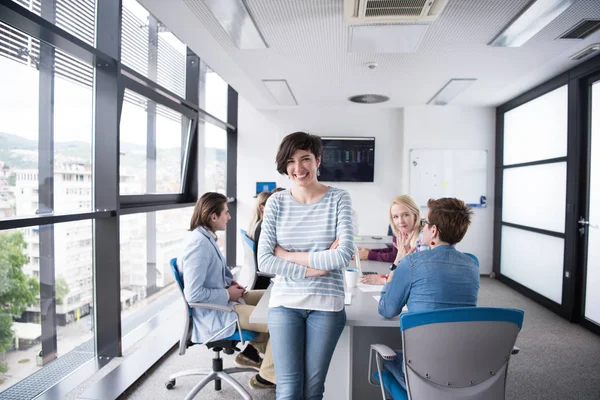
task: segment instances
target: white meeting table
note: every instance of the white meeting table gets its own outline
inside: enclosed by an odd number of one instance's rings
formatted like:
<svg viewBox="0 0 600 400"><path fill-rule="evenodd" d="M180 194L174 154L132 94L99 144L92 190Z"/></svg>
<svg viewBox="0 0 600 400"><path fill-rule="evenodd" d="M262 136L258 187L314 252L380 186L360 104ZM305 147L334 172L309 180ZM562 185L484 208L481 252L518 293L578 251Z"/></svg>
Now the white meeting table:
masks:
<svg viewBox="0 0 600 400"><path fill-rule="evenodd" d="M380 316L377 311L378 303L373 296L377 296L380 292L364 292L358 288L345 288L346 292L352 295L351 304L345 306L347 321L333 355L326 381L324 399L328 400L381 398L380 387L372 386L368 383L368 375L369 349L371 344L378 343L386 344L393 349L401 349L401 337L399 327L399 318L387 319ZM268 323L268 305L271 291L269 287L249 318L250 323ZM391 243L391 237L384 236L380 240L363 237L356 241L357 247L378 248L384 248L386 243ZM361 265L362 271L373 271L379 274L387 274L389 270L389 263L362 260ZM348 268L356 268L356 263L352 260Z"/></svg>

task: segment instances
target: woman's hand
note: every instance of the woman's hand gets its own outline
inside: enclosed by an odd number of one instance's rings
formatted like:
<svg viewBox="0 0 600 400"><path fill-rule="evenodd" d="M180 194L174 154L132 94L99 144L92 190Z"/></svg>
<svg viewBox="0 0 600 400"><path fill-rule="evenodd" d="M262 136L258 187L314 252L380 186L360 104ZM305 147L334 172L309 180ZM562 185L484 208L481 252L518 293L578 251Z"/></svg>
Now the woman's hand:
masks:
<svg viewBox="0 0 600 400"><path fill-rule="evenodd" d="M382 285L386 283L386 279L382 276L373 274L368 274L370 275L365 275L360 277L360 283L366 284L377 285Z"/></svg>
<svg viewBox="0 0 600 400"><path fill-rule="evenodd" d="M232 285L227 288L228 293L229 295L229 299L234 302L239 300L241 298L245 291L245 289L239 285L236 286Z"/></svg>
<svg viewBox="0 0 600 400"><path fill-rule="evenodd" d="M327 271L315 269L310 267L306 267L306 269L305 278L314 277L319 277L323 276L328 275L329 272Z"/></svg>
<svg viewBox="0 0 600 400"><path fill-rule="evenodd" d="M359 254L360 260L368 260L369 250L370 249L364 248L359 247L358 250L359 250Z"/></svg>
<svg viewBox="0 0 600 400"><path fill-rule="evenodd" d="M338 248L339 246L339 238L337 238L330 246L329 250L334 250Z"/></svg>
<svg viewBox="0 0 600 400"><path fill-rule="evenodd" d="M404 232L401 231L398 236L397 239L397 247L399 251L403 251L403 255L402 256L410 254L416 251L416 247L411 247L411 239L408 234L408 233L404 231ZM399 260L398 258L397 261Z"/></svg>

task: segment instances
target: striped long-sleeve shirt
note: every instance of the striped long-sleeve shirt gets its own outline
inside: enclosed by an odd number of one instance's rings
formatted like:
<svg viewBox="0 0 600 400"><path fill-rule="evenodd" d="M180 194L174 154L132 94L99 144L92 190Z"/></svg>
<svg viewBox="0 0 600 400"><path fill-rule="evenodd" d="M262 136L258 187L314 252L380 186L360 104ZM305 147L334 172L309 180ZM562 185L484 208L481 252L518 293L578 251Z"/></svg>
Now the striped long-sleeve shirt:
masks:
<svg viewBox="0 0 600 400"><path fill-rule="evenodd" d="M270 299L269 307L284 307L325 311L340 311L344 306L343 268L347 267L353 253L352 210L351 198L346 191L331 187L321 199L311 204L301 204L293 198L289 190L276 193L270 197L265 206L261 235L258 246L258 255L259 269L264 272L277 275ZM274 248L278 245L290 252L309 252L309 267L330 272L323 277L305 278L306 266L288 262L274 255ZM340 239L338 248L333 250L328 249L336 238Z"/></svg>

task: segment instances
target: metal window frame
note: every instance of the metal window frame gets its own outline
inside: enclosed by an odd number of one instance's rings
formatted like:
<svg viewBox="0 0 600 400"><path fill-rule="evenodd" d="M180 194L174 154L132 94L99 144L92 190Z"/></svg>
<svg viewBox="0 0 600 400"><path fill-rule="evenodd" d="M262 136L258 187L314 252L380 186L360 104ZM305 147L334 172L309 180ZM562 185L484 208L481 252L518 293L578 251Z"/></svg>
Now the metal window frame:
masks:
<svg viewBox="0 0 600 400"><path fill-rule="evenodd" d="M237 160L238 142L237 131L234 127L238 126L238 94L232 87L228 85L227 102L227 121L229 126L226 131L227 137L227 159L226 188L228 199L228 207L231 215L237 216ZM237 218L232 218L229 222L226 231L226 258L227 262L230 267L235 267L237 258Z"/></svg>

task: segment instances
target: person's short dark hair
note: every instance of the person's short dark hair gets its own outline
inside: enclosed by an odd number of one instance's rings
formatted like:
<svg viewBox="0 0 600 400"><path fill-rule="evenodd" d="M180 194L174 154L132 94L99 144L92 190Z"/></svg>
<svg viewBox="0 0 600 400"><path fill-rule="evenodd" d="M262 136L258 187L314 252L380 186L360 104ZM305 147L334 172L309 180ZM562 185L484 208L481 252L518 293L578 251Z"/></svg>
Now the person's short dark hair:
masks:
<svg viewBox="0 0 600 400"><path fill-rule="evenodd" d="M210 216L215 212L219 217L224 209L227 202L227 197L222 194L214 192L207 192L201 196L196 203L193 212L190 223L190 227L189 231L194 231L199 225L210 229Z"/></svg>
<svg viewBox="0 0 600 400"><path fill-rule="evenodd" d="M276 158L277 171L281 174L287 175L287 162L297 150L303 150L311 152L317 159L321 156L322 148L321 137L304 132L296 132L288 135L282 140L277 153Z"/></svg>
<svg viewBox="0 0 600 400"><path fill-rule="evenodd" d="M442 198L438 199L430 199L427 204L429 210L428 219L430 223L438 228L440 240L452 245L460 242L464 237L470 224L473 213L471 209L464 201L454 198Z"/></svg>

